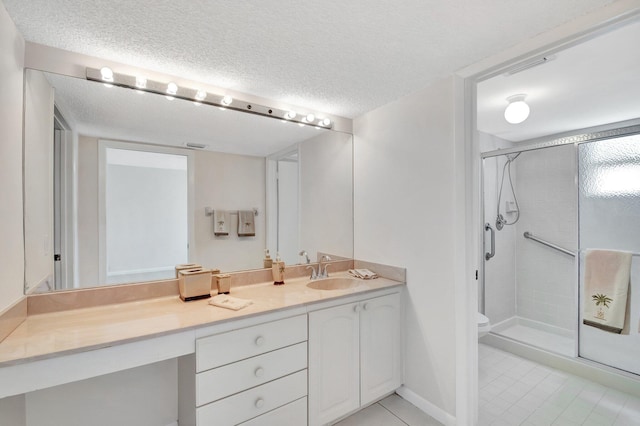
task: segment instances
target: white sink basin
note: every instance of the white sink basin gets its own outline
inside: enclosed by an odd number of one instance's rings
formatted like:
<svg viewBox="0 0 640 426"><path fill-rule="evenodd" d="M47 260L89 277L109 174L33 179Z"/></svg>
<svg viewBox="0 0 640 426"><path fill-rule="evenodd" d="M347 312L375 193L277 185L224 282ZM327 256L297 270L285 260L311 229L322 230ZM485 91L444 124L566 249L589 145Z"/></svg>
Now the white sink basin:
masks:
<svg viewBox="0 0 640 426"><path fill-rule="evenodd" d="M361 284L360 280L354 278L344 277L336 277L332 278L329 278L311 281L306 286L313 289L324 290L342 290L356 287Z"/></svg>

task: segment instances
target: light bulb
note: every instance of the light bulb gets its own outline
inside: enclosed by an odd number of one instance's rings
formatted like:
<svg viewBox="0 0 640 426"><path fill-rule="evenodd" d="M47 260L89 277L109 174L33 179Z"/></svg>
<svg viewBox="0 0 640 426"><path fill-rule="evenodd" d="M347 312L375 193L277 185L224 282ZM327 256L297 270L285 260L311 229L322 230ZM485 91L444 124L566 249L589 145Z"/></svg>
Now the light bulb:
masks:
<svg viewBox="0 0 640 426"><path fill-rule="evenodd" d="M175 83L171 82L167 84L167 88L166 93L170 95L176 95L177 93L178 87Z"/></svg>
<svg viewBox="0 0 640 426"><path fill-rule="evenodd" d="M230 105L233 101L233 98L229 96L225 96L221 99L221 103L226 106Z"/></svg>
<svg viewBox="0 0 640 426"><path fill-rule="evenodd" d="M168 96L164 96L169 100L173 100L175 98L171 95L176 95L177 93L178 87L175 83L171 82L167 84L166 94L167 92Z"/></svg>
<svg viewBox="0 0 640 426"><path fill-rule="evenodd" d="M207 94L206 92L202 90L198 90L196 93L195 98L197 101L202 101L206 98Z"/></svg>
<svg viewBox="0 0 640 426"><path fill-rule="evenodd" d="M310 113L311 114L309 114L305 117L306 121L310 123L314 121L315 119L315 115Z"/></svg>
<svg viewBox="0 0 640 426"><path fill-rule="evenodd" d="M524 100L527 96L523 94L509 96L507 100L509 103L504 112L504 116L506 121L511 124L518 124L524 122L528 117L530 112L530 108Z"/></svg>
<svg viewBox="0 0 640 426"><path fill-rule="evenodd" d="M284 116L285 119L290 120L295 118L297 114L293 111L288 111Z"/></svg>
<svg viewBox="0 0 640 426"><path fill-rule="evenodd" d="M102 80L110 82L113 82L114 80L113 75L113 71L108 67L102 67L100 71L102 79Z"/></svg>
<svg viewBox="0 0 640 426"><path fill-rule="evenodd" d="M140 89L145 89L147 85L147 79L144 77L137 76L136 79L136 87Z"/></svg>
<svg viewBox="0 0 640 426"><path fill-rule="evenodd" d="M320 123L321 125L326 127L330 126L331 122L331 120L327 118L326 118L320 121Z"/></svg>

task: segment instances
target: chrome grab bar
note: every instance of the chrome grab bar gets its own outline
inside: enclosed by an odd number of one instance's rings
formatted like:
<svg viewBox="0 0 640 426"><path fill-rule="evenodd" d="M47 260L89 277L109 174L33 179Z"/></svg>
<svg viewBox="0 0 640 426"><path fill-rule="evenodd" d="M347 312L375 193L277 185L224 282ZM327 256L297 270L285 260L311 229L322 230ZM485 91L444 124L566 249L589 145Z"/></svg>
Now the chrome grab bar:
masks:
<svg viewBox="0 0 640 426"><path fill-rule="evenodd" d="M489 230L491 233L491 249L490 253L485 253L485 260L487 261L491 259L491 258L495 256L495 232L489 223L486 223L484 229L485 231Z"/></svg>
<svg viewBox="0 0 640 426"><path fill-rule="evenodd" d="M526 231L523 235L525 238L530 239L556 250L568 255L575 257L576 255L575 253L569 250L549 242L543 240Z"/></svg>

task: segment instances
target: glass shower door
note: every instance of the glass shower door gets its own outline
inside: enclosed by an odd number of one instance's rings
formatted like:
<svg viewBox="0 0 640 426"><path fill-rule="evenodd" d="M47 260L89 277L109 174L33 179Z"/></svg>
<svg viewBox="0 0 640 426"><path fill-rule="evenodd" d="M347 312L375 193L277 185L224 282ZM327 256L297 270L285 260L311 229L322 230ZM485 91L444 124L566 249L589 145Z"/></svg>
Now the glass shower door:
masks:
<svg viewBox="0 0 640 426"><path fill-rule="evenodd" d="M580 296L579 355L584 358L640 375L640 255L640 163L640 134L580 144L578 149L579 177L579 237L580 259ZM619 323L620 330L615 323L614 314L625 319ZM621 259L618 265L613 263ZM614 286L618 291L614 295ZM623 298L626 292L626 304ZM587 255L590 260L585 262Z"/></svg>

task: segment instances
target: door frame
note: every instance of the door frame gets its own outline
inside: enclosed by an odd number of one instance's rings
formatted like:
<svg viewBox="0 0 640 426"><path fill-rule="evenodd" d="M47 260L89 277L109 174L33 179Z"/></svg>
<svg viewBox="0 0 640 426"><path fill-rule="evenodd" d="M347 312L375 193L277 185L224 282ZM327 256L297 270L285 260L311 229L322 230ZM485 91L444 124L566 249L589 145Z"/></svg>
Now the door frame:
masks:
<svg viewBox="0 0 640 426"><path fill-rule="evenodd" d="M148 144L99 139L98 144L98 276L100 285L106 285L107 277L106 216L105 202L106 198L106 149L117 149L148 152L187 156L187 237L188 241L187 256L190 262L195 251L195 233L194 229L195 181L194 156L192 150Z"/></svg>
<svg viewBox="0 0 640 426"><path fill-rule="evenodd" d="M484 274L482 258L483 254L483 217L480 206L481 182L481 160L477 127L477 83L503 73L509 68L540 56L560 51L616 28L640 16L640 6L637 0L620 0L518 44L495 55L458 71L454 76L455 96L455 131L456 167L464 176L461 193L463 198L457 200L457 204L464 207L464 216L458 221L465 226L454 234L455 242L465 254L464 259L457 262L461 272L457 272L455 277L456 315L456 424L477 424L478 414L478 351L476 313L478 308L478 281L474 278L477 270L480 277Z"/></svg>

